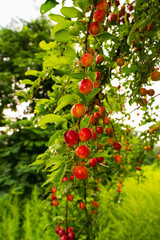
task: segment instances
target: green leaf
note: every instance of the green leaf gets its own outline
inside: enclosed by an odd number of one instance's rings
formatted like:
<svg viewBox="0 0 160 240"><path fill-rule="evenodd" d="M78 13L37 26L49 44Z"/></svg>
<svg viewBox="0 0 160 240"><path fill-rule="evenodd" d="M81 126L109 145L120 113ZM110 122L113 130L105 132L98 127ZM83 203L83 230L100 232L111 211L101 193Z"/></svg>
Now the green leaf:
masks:
<svg viewBox="0 0 160 240"><path fill-rule="evenodd" d="M41 48L41 49L45 50L49 50L55 47L56 45L56 43L54 42L50 42L47 44L44 40L40 42L39 45Z"/></svg>
<svg viewBox="0 0 160 240"><path fill-rule="evenodd" d="M80 79L80 80L84 78L85 78L86 74L84 73L80 73L82 72L78 73L73 73L72 72L71 77L75 79Z"/></svg>
<svg viewBox="0 0 160 240"><path fill-rule="evenodd" d="M117 37L109 33L101 33L103 34L99 34L97 37L97 39L101 39L101 41L114 40L112 41L116 42L119 40L116 38Z"/></svg>
<svg viewBox="0 0 160 240"><path fill-rule="evenodd" d="M54 34L54 39L57 41L62 42L66 42L71 39L71 36L67 30L63 29L58 31Z"/></svg>
<svg viewBox="0 0 160 240"><path fill-rule="evenodd" d="M65 20L66 19L62 16L57 14L50 14L47 16L51 17L49 18L56 22L60 22Z"/></svg>
<svg viewBox="0 0 160 240"><path fill-rule="evenodd" d="M80 128L88 127L89 125L90 120L91 116L87 116L89 117L85 117L81 120L80 124Z"/></svg>
<svg viewBox="0 0 160 240"><path fill-rule="evenodd" d="M94 88L94 89L90 94L86 96L87 103L89 103L94 96L102 89L99 88Z"/></svg>
<svg viewBox="0 0 160 240"><path fill-rule="evenodd" d="M25 72L26 77L27 75L38 76L39 72L36 70L29 70Z"/></svg>
<svg viewBox="0 0 160 240"><path fill-rule="evenodd" d="M55 113L59 111L61 109L68 105L73 103L74 101L78 99L78 96L75 94L70 94L72 95L69 94L64 96L63 96L59 99L58 103L58 107L55 109Z"/></svg>
<svg viewBox="0 0 160 240"><path fill-rule="evenodd" d="M25 79L23 80L22 80L21 84L25 84L34 85L34 82L29 79Z"/></svg>
<svg viewBox="0 0 160 240"><path fill-rule="evenodd" d="M58 136L62 135L60 136L62 136L64 132L64 130L61 130L57 131L53 134L49 140L48 146L50 146L54 144L55 143L55 139L59 137Z"/></svg>
<svg viewBox="0 0 160 240"><path fill-rule="evenodd" d="M58 170L53 172L50 176L48 181L53 183L55 187L58 187L62 181L62 179L65 173L66 165L65 164L61 164L61 166ZM43 184L42 186L44 186Z"/></svg>
<svg viewBox="0 0 160 240"><path fill-rule="evenodd" d="M77 57L77 55L75 51L75 50L70 47L66 46L64 53L64 54L66 57L75 58Z"/></svg>
<svg viewBox="0 0 160 240"><path fill-rule="evenodd" d="M43 14L44 14L53 8L58 4L60 4L54 0L46 0L46 2L41 5L40 9L40 13Z"/></svg>
<svg viewBox="0 0 160 240"><path fill-rule="evenodd" d="M108 151L103 151L105 152L95 153L94 152L94 157L112 157L112 155L108 155Z"/></svg>
<svg viewBox="0 0 160 240"><path fill-rule="evenodd" d="M46 165L45 170L46 170L52 166L55 165L54 167L56 167L51 169L54 170L59 167L62 163L63 162L65 162L65 160L64 156L60 155L62 156L56 155L58 156L55 156L51 158L48 159Z"/></svg>
<svg viewBox="0 0 160 240"><path fill-rule="evenodd" d="M77 9L73 7L62 7L64 8L60 8L62 9L60 10L63 15L68 18L76 18L80 12L81 15L81 12Z"/></svg>
<svg viewBox="0 0 160 240"><path fill-rule="evenodd" d="M63 121L62 122L68 121L67 120L63 118L58 115L52 114L48 114L46 115L39 120L38 125L42 125L40 126L45 125L48 123L55 123Z"/></svg>

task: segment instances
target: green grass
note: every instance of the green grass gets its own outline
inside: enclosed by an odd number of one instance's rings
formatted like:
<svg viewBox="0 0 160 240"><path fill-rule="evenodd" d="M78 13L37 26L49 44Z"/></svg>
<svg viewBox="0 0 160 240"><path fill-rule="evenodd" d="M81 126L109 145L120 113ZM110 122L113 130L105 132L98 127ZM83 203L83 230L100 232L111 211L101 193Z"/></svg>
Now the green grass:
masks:
<svg viewBox="0 0 160 240"><path fill-rule="evenodd" d="M99 235L96 240L160 240L160 169L153 170L150 166L143 171L147 179L142 183L138 183L135 178L128 178L124 183L124 187L120 195L120 201L116 203L113 201L117 195L116 186L108 191L104 186L101 192L101 197L99 222L100 228ZM44 209L42 206L42 201L35 187L30 200L26 199L23 200L16 196L7 196L7 198L0 198L0 204L1 208L0 215L0 240L56 240L57 236L55 233L55 227L53 221L54 217L59 214L51 207Z"/></svg>
<svg viewBox="0 0 160 240"><path fill-rule="evenodd" d="M101 206L100 210L102 214L101 218L101 228L98 240L159 240L160 238L160 169L156 169L154 170L150 167L146 167L144 171L144 175L146 176L146 180L142 183L138 183L135 178L131 178L127 179L124 183L124 187L122 190L122 197L120 197L121 200L117 203L113 203L113 196L117 196L116 188L112 189L108 192L105 188L102 190L101 199Z"/></svg>

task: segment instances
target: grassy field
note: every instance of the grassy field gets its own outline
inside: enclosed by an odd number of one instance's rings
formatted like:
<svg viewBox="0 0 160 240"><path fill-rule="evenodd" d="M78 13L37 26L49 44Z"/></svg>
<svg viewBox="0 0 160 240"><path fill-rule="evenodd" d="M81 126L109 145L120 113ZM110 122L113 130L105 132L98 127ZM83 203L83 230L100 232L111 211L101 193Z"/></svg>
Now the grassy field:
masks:
<svg viewBox="0 0 160 240"><path fill-rule="evenodd" d="M150 167L145 167L144 173L146 177L145 181L139 184L135 178L129 178L124 183L124 187L120 195L120 201L114 203L113 199L117 194L116 186L108 191L104 187L101 192L100 215L99 221L100 225L100 231L97 240L160 240L160 169L154 169ZM9 197L6 199L0 199L1 210L0 213L0 240L56 240L57 238L52 224L52 220L55 215L55 211L47 211L42 208L41 204L41 200L39 197L36 188L32 194L32 200L23 199L20 203L18 197Z"/></svg>

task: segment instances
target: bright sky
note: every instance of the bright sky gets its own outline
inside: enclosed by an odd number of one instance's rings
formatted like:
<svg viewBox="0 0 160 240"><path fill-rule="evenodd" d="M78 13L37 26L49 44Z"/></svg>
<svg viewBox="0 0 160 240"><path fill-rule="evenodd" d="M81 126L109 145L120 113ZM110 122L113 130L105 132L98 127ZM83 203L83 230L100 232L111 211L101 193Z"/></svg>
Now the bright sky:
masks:
<svg viewBox="0 0 160 240"><path fill-rule="evenodd" d="M45 0L0 0L1 1L0 12L0 26L4 27L8 25L12 22L12 18L13 19L17 21L20 19L29 20L35 19L40 16L40 8L41 4L45 2ZM131 120L126 119L125 123L136 127L137 130L142 131L146 130L149 126L150 124L147 126L138 127L138 123L139 123L141 119L142 113L140 110L134 112L131 116ZM155 95L159 93L160 91L160 82L155 82L152 87L147 87L147 89L151 88L153 87L155 91ZM23 117L22 113L25 108L24 103L21 108L20 105L17 110L18 110L20 116ZM14 116L18 114L11 112L8 108L5 112L6 115L16 117ZM135 105L130 108L129 105L126 105L128 112L131 112L135 107L136 109L136 105ZM57 5L56 9L53 10L58 14L60 5ZM66 2L68 6L70 5L71 1L72 0L67 0ZM158 97L157 98L157 103L160 103L160 96ZM141 115L137 116L137 112L141 113L139 114ZM159 114L159 120L160 118L160 112ZM134 123L131 121L134 120ZM118 82L117 85L119 85Z"/></svg>

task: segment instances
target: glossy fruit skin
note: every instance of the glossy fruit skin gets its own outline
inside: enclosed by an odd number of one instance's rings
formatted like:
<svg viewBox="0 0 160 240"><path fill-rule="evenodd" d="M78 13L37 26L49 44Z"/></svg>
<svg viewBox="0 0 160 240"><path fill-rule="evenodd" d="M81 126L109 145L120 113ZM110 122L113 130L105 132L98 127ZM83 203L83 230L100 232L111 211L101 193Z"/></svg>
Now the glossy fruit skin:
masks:
<svg viewBox="0 0 160 240"><path fill-rule="evenodd" d="M118 151L122 148L122 147L121 143L117 142L115 143L114 144L114 149Z"/></svg>
<svg viewBox="0 0 160 240"><path fill-rule="evenodd" d="M71 110L72 115L77 118L79 118L85 115L85 112L86 110L84 105L80 103L78 103L74 105L73 106Z"/></svg>
<svg viewBox="0 0 160 240"><path fill-rule="evenodd" d="M103 117L103 122L106 126L107 125L110 123L110 118L106 117L104 119Z"/></svg>
<svg viewBox="0 0 160 240"><path fill-rule="evenodd" d="M102 134L104 130L103 127L99 126L100 127L97 127L96 131L98 134Z"/></svg>
<svg viewBox="0 0 160 240"><path fill-rule="evenodd" d="M87 53L83 55L81 59L81 62L84 67L89 67L93 64L94 58L92 54L91 53Z"/></svg>
<svg viewBox="0 0 160 240"><path fill-rule="evenodd" d="M94 116L91 116L89 124L92 125L94 125L96 122L96 120Z"/></svg>
<svg viewBox="0 0 160 240"><path fill-rule="evenodd" d="M82 79L80 83L79 84L79 89L82 94L88 94L92 92L93 90L93 84L91 80L89 79Z"/></svg>
<svg viewBox="0 0 160 240"><path fill-rule="evenodd" d="M64 182L68 181L68 177L63 177L62 182Z"/></svg>
<svg viewBox="0 0 160 240"><path fill-rule="evenodd" d="M59 232L59 236L61 237L65 235L66 233L65 229L63 229L61 228Z"/></svg>
<svg viewBox="0 0 160 240"><path fill-rule="evenodd" d="M129 10L127 11L132 11L134 9L133 5L129 5L127 9Z"/></svg>
<svg viewBox="0 0 160 240"><path fill-rule="evenodd" d="M86 204L84 202L80 202L79 206L81 209L85 209L86 208Z"/></svg>
<svg viewBox="0 0 160 240"><path fill-rule="evenodd" d="M53 194L57 191L56 187L52 187L52 190L51 190Z"/></svg>
<svg viewBox="0 0 160 240"><path fill-rule="evenodd" d="M64 135L64 140L67 144L72 145L77 144L79 139L79 137L78 133L73 130L67 130Z"/></svg>
<svg viewBox="0 0 160 240"><path fill-rule="evenodd" d="M125 62L123 57L121 57L117 59L117 65L121 67L122 66L123 66Z"/></svg>
<svg viewBox="0 0 160 240"><path fill-rule="evenodd" d="M119 0L115 0L115 6L117 6L117 8L120 4Z"/></svg>
<svg viewBox="0 0 160 240"><path fill-rule="evenodd" d="M80 128L79 134L78 132L80 140L83 141L87 141L92 137L92 133L90 129L88 128L82 128L81 130Z"/></svg>
<svg viewBox="0 0 160 240"><path fill-rule="evenodd" d="M95 111L94 116L95 119L99 119L101 117L99 113L100 112L96 112Z"/></svg>
<svg viewBox="0 0 160 240"><path fill-rule="evenodd" d="M98 110L101 117L104 117L106 114L106 108L103 106L99 107L99 110Z"/></svg>
<svg viewBox="0 0 160 240"><path fill-rule="evenodd" d="M60 239L61 240L69 240L68 236L67 235L63 235Z"/></svg>
<svg viewBox="0 0 160 240"><path fill-rule="evenodd" d="M99 163L102 163L104 161L104 157L98 157L96 158Z"/></svg>
<svg viewBox="0 0 160 240"><path fill-rule="evenodd" d="M97 162L96 158L91 158L89 161L90 166L95 167L97 166Z"/></svg>
<svg viewBox="0 0 160 240"><path fill-rule="evenodd" d="M89 27L89 33L94 36L97 36L95 35L99 34L100 30L100 27L98 23L96 22L92 22Z"/></svg>
<svg viewBox="0 0 160 240"><path fill-rule="evenodd" d="M101 23L99 22L104 22L105 18L105 12L102 10L97 10L94 14L94 16L95 22Z"/></svg>
<svg viewBox="0 0 160 240"><path fill-rule="evenodd" d="M68 236L69 240L74 240L75 239L75 235L74 232L70 232L69 234L68 232Z"/></svg>
<svg viewBox="0 0 160 240"><path fill-rule="evenodd" d="M99 88L100 85L99 82L94 82L93 84L94 88Z"/></svg>
<svg viewBox="0 0 160 240"><path fill-rule="evenodd" d="M111 23L115 23L117 20L117 15L113 13L112 13L109 18L109 22Z"/></svg>
<svg viewBox="0 0 160 240"><path fill-rule="evenodd" d="M61 228L60 226L57 226L55 231L58 235Z"/></svg>
<svg viewBox="0 0 160 240"><path fill-rule="evenodd" d="M156 70L151 73L151 78L153 81L157 81L160 80L160 72Z"/></svg>
<svg viewBox="0 0 160 240"><path fill-rule="evenodd" d="M76 150L76 154L80 159L84 159L88 157L90 153L90 151L88 147L84 145L80 145L82 146L78 146Z"/></svg>
<svg viewBox="0 0 160 240"><path fill-rule="evenodd" d="M52 201L52 205L56 207L60 204L59 203L57 199L56 199Z"/></svg>
<svg viewBox="0 0 160 240"><path fill-rule="evenodd" d="M153 96L155 93L156 92L152 89L149 89L147 92L147 93L149 96Z"/></svg>
<svg viewBox="0 0 160 240"><path fill-rule="evenodd" d="M56 200L58 198L53 194L52 193L51 198L52 200Z"/></svg>
<svg viewBox="0 0 160 240"><path fill-rule="evenodd" d="M96 63L99 64L101 64L104 60L104 56L100 54L98 55L97 55L96 59Z"/></svg>
<svg viewBox="0 0 160 240"><path fill-rule="evenodd" d="M77 166L74 171L75 177L81 180L83 179L84 180L88 178L88 169L84 166Z"/></svg>
<svg viewBox="0 0 160 240"><path fill-rule="evenodd" d="M140 90L139 91L141 96L146 96L147 92L148 91L144 88L140 88Z"/></svg>
<svg viewBox="0 0 160 240"><path fill-rule="evenodd" d="M97 9L99 10L103 10L105 13L108 12L109 8L109 3L108 5L107 1L103 0L105 1L100 1L97 5Z"/></svg>
<svg viewBox="0 0 160 240"><path fill-rule="evenodd" d="M113 129L109 127L107 129L106 127L106 131L105 129L107 135L111 136L113 133Z"/></svg>
<svg viewBox="0 0 160 240"><path fill-rule="evenodd" d="M68 227L68 233L73 232L74 231L73 227Z"/></svg>
<svg viewBox="0 0 160 240"><path fill-rule="evenodd" d="M69 194L68 196L67 194L67 199L68 201L72 201L73 199L73 195Z"/></svg>

